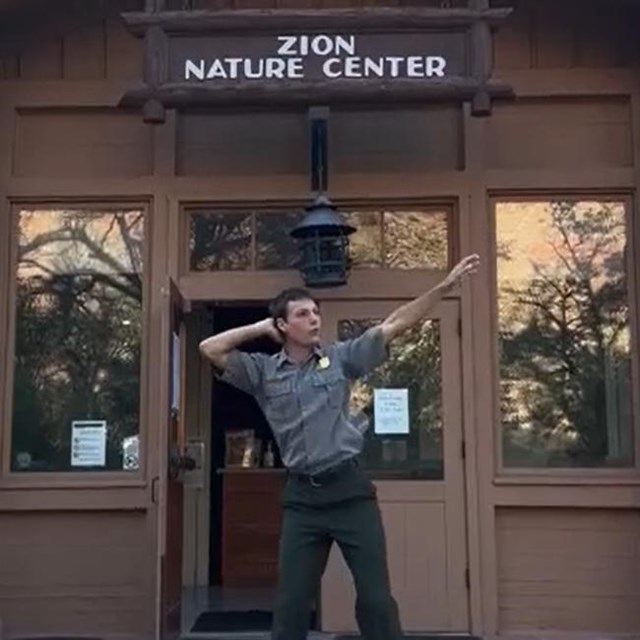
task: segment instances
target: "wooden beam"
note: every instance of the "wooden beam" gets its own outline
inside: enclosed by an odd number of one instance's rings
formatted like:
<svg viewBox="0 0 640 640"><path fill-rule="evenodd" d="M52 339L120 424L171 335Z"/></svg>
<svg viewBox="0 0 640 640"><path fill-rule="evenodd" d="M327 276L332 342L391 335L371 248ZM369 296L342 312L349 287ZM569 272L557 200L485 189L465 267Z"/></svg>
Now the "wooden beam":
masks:
<svg viewBox="0 0 640 640"><path fill-rule="evenodd" d="M352 9L309 9L299 10L275 9L200 11L150 12L132 12L123 14L122 18L132 33L141 37L149 27L156 26L168 32L192 33L199 32L216 33L232 31L243 33L271 32L281 30L307 30L313 32L322 29L323 33L335 31L378 31L382 29L388 32L403 30L414 31L435 28L465 29L478 22L483 22L494 28L505 21L512 12L511 8L489 9L457 9L373 7Z"/></svg>
<svg viewBox="0 0 640 640"><path fill-rule="evenodd" d="M187 83L169 83L156 88L141 86L126 92L118 105L125 107L139 107L154 98L166 107L215 105L220 106L231 105L235 106L311 104L356 103L372 102L381 103L407 103L441 101L463 101L472 99L480 87L491 97L509 99L513 97L512 88L505 83L491 81L481 86L473 79L451 77L441 82L428 82L412 80L395 80L391 82L364 80L330 80L314 82L298 81L255 85L244 81L233 85L195 85Z"/></svg>

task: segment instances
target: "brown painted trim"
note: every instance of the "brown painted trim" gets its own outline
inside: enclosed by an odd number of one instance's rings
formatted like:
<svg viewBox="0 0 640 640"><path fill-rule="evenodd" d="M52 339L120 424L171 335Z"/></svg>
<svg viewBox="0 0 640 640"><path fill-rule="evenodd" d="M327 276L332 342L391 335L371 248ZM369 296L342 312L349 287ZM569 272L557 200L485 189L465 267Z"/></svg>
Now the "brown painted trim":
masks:
<svg viewBox="0 0 640 640"><path fill-rule="evenodd" d="M478 481L480 468L477 452L479 441L483 434L479 433L476 402L478 397L474 386L475 352L475 335L474 326L478 321L474 300L475 287L465 282L461 299L461 370L463 433L466 454L465 459L467 541L469 570L469 598L470 632L474 635L481 636L484 628L482 565L483 547L481 533L480 504L481 488ZM479 247L477 232L474 228L478 217L476 202L484 199L482 172L484 165L486 119L472 118L469 105L465 105L463 119L465 150L465 167L469 182L470 194L460 199L458 232L461 254L480 253L481 259L486 260L483 249Z"/></svg>
<svg viewBox="0 0 640 640"><path fill-rule="evenodd" d="M490 495L491 502L497 507L551 507L597 509L637 509L640 502L640 487L623 487L619 486L601 487L557 487L550 491L548 487L533 487L527 488L511 486L513 487L494 487Z"/></svg>
<svg viewBox="0 0 640 640"><path fill-rule="evenodd" d="M180 290L185 298L194 302L216 301L261 301L272 298L283 288L301 285L299 274L295 271L247 271L234 273L226 272L192 274L181 277L179 282ZM397 300L416 297L441 281L446 273L434 271L412 271L363 269L352 271L348 285L335 290L319 290L316 294L320 301L325 300L393 299Z"/></svg>
<svg viewBox="0 0 640 640"><path fill-rule="evenodd" d="M146 488L112 488L107 489L69 490L50 488L31 491L4 489L2 493L0 512L31 511L52 511L85 510L98 511L109 510L146 511L150 504L150 498Z"/></svg>
<svg viewBox="0 0 640 640"><path fill-rule="evenodd" d="M534 188L538 196L553 193L560 191L571 193L583 193L587 190L593 194L611 194L611 192L629 192L635 185L635 176L634 169L630 168L610 168L580 170L564 169L557 170L545 169L513 170L487 170L486 175L486 187L489 192L496 192L531 193ZM541 185L538 189L532 185Z"/></svg>
<svg viewBox="0 0 640 640"><path fill-rule="evenodd" d="M629 284L631 296L630 305L631 310L632 352L637 355L632 360L632 380L636 383L632 389L632 415L635 422L635 454L636 468L640 468L640 359L638 355L640 348L640 91L633 94L631 98L631 116L633 141L634 175L634 194L629 198L628 213L629 227L632 231L629 250L636 260L628 262L633 266L630 273Z"/></svg>
<svg viewBox="0 0 640 640"><path fill-rule="evenodd" d="M387 7L364 7L356 9L260 9L203 11L178 11L157 13L147 12L123 13L122 18L132 33L140 37L148 27L158 26L168 32L193 33L203 32L216 33L228 31L250 33L256 33L283 30L317 30L322 27L323 32L354 30L359 32L383 29L387 31L409 30L414 31L431 28L454 28L467 27L478 21L485 21L494 27L503 22L511 15L512 9L446 9L407 7L403 8Z"/></svg>

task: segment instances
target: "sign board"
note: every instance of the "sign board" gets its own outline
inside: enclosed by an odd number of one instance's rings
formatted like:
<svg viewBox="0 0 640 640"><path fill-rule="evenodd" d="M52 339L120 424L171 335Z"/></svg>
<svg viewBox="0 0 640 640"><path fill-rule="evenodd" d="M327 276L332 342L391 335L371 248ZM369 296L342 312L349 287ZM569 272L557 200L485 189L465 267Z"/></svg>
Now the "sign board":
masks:
<svg viewBox="0 0 640 640"><path fill-rule="evenodd" d="M381 80L391 82L408 79L441 82L448 78L466 76L466 42L464 32L443 33L412 33L392 34L368 33L273 35L206 37L173 37L170 43L170 66L169 81L177 83L219 84L274 82L281 83L301 81L314 82L330 82L340 80Z"/></svg>
<svg viewBox="0 0 640 640"><path fill-rule="evenodd" d="M408 389L374 389L374 429L376 434L381 435L405 435L409 434L410 426L409 422Z"/></svg>
<svg viewBox="0 0 640 640"><path fill-rule="evenodd" d="M165 109L189 106L330 105L345 103L377 104L420 103L432 101L471 101L472 115L489 115L492 99L514 97L510 85L492 78L492 38L496 28L509 16L510 8L361 7L340 9L149 11L123 14L124 21L135 36L145 38L144 82L126 92L119 103L126 107L142 107L145 122L164 122Z"/></svg>
<svg viewBox="0 0 640 640"><path fill-rule="evenodd" d="M106 421L88 420L72 421L71 448L71 467L104 467L106 464L106 453L107 425Z"/></svg>

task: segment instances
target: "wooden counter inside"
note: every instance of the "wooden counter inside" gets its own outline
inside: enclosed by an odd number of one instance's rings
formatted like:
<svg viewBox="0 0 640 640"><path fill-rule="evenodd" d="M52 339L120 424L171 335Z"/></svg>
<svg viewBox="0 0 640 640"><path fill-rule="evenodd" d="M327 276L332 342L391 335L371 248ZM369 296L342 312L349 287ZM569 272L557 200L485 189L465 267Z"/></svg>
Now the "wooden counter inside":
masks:
<svg viewBox="0 0 640 640"><path fill-rule="evenodd" d="M277 584L277 567L278 547L281 525L281 494L285 479L285 471L281 469L254 469L231 468L219 470L223 477L222 585L233 587L271 587Z"/></svg>

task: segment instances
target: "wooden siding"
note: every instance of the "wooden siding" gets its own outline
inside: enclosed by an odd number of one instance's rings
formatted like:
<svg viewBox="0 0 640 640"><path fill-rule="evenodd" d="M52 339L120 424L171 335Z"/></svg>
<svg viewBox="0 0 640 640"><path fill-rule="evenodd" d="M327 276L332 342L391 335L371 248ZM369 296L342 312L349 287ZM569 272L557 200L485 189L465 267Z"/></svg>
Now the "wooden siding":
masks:
<svg viewBox="0 0 640 640"><path fill-rule="evenodd" d="M308 121L304 112L276 113L195 113L181 114L177 134L177 175L224 176L286 175L307 174L308 170L307 129Z"/></svg>
<svg viewBox="0 0 640 640"><path fill-rule="evenodd" d="M633 160L631 114L629 99L604 98L600 99L553 99L523 100L513 104L496 105L492 118L487 121L488 141L487 153L489 167L493 169L556 169L611 167L632 167Z"/></svg>
<svg viewBox="0 0 640 640"><path fill-rule="evenodd" d="M517 631L558 631L612 633L633 633L640 629L640 512L619 510L533 509L500 509L497 513L497 533L499 601L499 626L502 633Z"/></svg>
<svg viewBox="0 0 640 640"><path fill-rule="evenodd" d="M149 635L153 632L152 591L153 569L148 551L145 514L109 512L60 513L1 513L0 519L0 613L7 638L16 635L61 633L106 635L125 634Z"/></svg>
<svg viewBox="0 0 640 640"><path fill-rule="evenodd" d="M17 111L15 128L13 176L17 177L78 178L82 177L93 178L131 177L150 175L153 170L152 143L152 129L144 123L138 114L106 109L28 109Z"/></svg>

